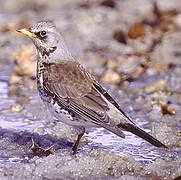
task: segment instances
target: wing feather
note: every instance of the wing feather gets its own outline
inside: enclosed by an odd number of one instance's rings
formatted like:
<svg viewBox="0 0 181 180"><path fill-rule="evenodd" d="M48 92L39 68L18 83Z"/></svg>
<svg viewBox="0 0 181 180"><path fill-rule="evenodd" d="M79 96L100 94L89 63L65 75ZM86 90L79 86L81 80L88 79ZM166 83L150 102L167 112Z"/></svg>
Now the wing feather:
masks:
<svg viewBox="0 0 181 180"><path fill-rule="evenodd" d="M108 105L102 97L100 93L94 88L94 83L98 84L95 80L78 62L74 61L64 61L60 63L55 65L56 64L44 64L44 73L43 71L44 87L49 91L57 95L57 97L62 98L69 98L69 100L74 102L80 105L84 106L88 109L95 111L95 112L104 113L109 109Z"/></svg>
<svg viewBox="0 0 181 180"><path fill-rule="evenodd" d="M45 89L52 94L55 94L57 98L57 102L62 106L70 110L79 116L97 125L101 126L123 138L125 137L124 133L116 126L115 122L111 120L107 113L109 107L107 103L102 96L102 95L95 87L100 85L96 81L78 62L74 61L64 61L58 64L44 64L43 78L44 80L43 84Z"/></svg>
<svg viewBox="0 0 181 180"><path fill-rule="evenodd" d="M43 71L43 81L44 89L52 95L56 95L56 99L58 103L66 109L72 112L78 116L94 124L101 126L119 136L124 138L125 136L121 129L126 130L135 134L141 137L157 147L167 147L153 137L136 126L132 120L123 112L118 104L114 100L96 81L78 62L74 61L70 61L66 60L61 62L57 64L49 64L43 63L44 66ZM109 103L115 107L121 114L122 120L120 118L120 123L111 119L108 114L109 108Z"/></svg>

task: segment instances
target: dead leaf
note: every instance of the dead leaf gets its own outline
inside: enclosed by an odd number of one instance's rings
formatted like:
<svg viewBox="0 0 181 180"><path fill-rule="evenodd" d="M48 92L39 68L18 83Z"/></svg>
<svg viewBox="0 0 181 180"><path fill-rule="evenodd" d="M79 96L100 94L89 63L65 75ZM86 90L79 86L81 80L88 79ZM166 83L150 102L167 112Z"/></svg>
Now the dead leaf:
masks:
<svg viewBox="0 0 181 180"><path fill-rule="evenodd" d="M140 66L137 66L130 74L133 79L137 79L138 78L145 72L145 68Z"/></svg>
<svg viewBox="0 0 181 180"><path fill-rule="evenodd" d="M127 35L121 30L116 30L113 34L113 38L117 41L124 44L127 44Z"/></svg>
<svg viewBox="0 0 181 180"><path fill-rule="evenodd" d="M8 81L8 83L9 85L19 83L21 80L21 76L18 75L14 72L12 72Z"/></svg>
<svg viewBox="0 0 181 180"><path fill-rule="evenodd" d="M106 63L106 69L112 69L112 70L117 68L118 66L118 62L116 60L108 59Z"/></svg>
<svg viewBox="0 0 181 180"><path fill-rule="evenodd" d="M172 93L171 92L158 91L154 92L152 95L151 93L151 97L156 99L157 98L166 98L172 95Z"/></svg>
<svg viewBox="0 0 181 180"><path fill-rule="evenodd" d="M145 87L144 90L146 93L150 93L155 91L164 90L167 88L166 82L162 79L159 80L155 81L157 82L154 82L151 84Z"/></svg>
<svg viewBox="0 0 181 180"><path fill-rule="evenodd" d="M153 69L157 72L159 73L167 70L168 69L168 65L156 62L152 61L150 62L149 63L149 67Z"/></svg>
<svg viewBox="0 0 181 180"><path fill-rule="evenodd" d="M18 106L12 105L11 107L10 105L10 110L14 112L18 112L23 111L21 110L23 109Z"/></svg>
<svg viewBox="0 0 181 180"><path fill-rule="evenodd" d="M104 84L119 84L122 80L123 82L123 80L120 74L116 72L112 71L114 70L109 69L107 70L106 71L103 76L102 75L101 82Z"/></svg>
<svg viewBox="0 0 181 180"><path fill-rule="evenodd" d="M105 6L111 8L115 8L116 4L116 1L114 0L103 0L100 4L100 5Z"/></svg>
<svg viewBox="0 0 181 180"><path fill-rule="evenodd" d="M155 1L154 6L153 12L157 17L159 19L168 19L174 17L178 14L180 13L175 9L170 10L166 11L161 10L158 6L156 2Z"/></svg>
<svg viewBox="0 0 181 180"><path fill-rule="evenodd" d="M153 101L151 105L152 106L156 104L160 106L162 111L162 114L165 115L165 114L174 115L176 114L175 110L174 110L166 104L164 102L160 101Z"/></svg>
<svg viewBox="0 0 181 180"><path fill-rule="evenodd" d="M32 139L32 146L31 144L30 148L35 154L36 155L40 157L45 156L49 156L51 154L55 154L53 146L54 148L54 145L53 145L47 149L44 149L40 147L34 142L33 137Z"/></svg>
<svg viewBox="0 0 181 180"><path fill-rule="evenodd" d="M141 37L145 35L145 28L143 24L137 24L139 23L135 24L131 27L130 28L128 32L128 36L132 39L135 39Z"/></svg>
<svg viewBox="0 0 181 180"><path fill-rule="evenodd" d="M30 26L23 20L19 20L19 21L8 22L5 26L0 29L0 32L10 32L8 31L13 32L15 32L13 33L20 34L16 32L17 29L21 29L23 26L23 28L28 27Z"/></svg>
<svg viewBox="0 0 181 180"><path fill-rule="evenodd" d="M27 45L23 45L21 51L21 53L14 52L13 55L13 57L15 61L15 73L20 76L32 76L33 73L35 73L36 67L36 62L32 61L34 60L36 55L36 51L33 44L29 44Z"/></svg>

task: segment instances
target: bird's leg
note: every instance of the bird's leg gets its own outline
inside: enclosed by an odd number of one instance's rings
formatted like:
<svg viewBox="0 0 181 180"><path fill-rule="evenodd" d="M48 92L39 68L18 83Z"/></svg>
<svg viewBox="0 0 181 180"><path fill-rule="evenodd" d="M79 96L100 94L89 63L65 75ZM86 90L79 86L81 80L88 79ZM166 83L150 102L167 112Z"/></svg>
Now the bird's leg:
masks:
<svg viewBox="0 0 181 180"><path fill-rule="evenodd" d="M77 150L81 139L85 132L85 128L83 128L83 131L79 134L77 139L72 149L73 151L73 155L77 153Z"/></svg>

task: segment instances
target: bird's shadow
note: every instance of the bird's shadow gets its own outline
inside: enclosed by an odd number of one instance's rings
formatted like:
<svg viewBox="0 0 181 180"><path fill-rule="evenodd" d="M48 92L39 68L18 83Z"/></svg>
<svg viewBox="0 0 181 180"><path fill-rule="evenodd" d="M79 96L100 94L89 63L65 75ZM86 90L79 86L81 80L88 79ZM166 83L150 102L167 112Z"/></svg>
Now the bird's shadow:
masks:
<svg viewBox="0 0 181 180"><path fill-rule="evenodd" d="M14 145L16 147L18 145L24 149L26 154L23 154L31 158L37 155L37 153L30 150L30 147L32 147L32 139L36 144L40 151L41 150L45 150L45 151L51 147L52 145L55 152L60 149L69 149L72 147L73 143L64 138L55 138L48 134L44 135L41 135L37 133L31 133L25 130L25 131L16 132L12 130L5 129L0 127L0 140L7 139L9 140L4 142L9 143L9 145L7 144L6 146L12 146ZM42 153L42 156L44 156L44 153ZM18 149L17 147L17 151L18 153ZM41 154L40 155L41 157Z"/></svg>

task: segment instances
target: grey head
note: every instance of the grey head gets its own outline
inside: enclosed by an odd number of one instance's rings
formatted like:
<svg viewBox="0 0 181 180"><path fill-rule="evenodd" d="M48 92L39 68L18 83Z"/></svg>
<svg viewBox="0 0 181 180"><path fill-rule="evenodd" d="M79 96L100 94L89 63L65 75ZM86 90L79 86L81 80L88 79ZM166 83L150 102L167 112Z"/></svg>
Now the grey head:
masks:
<svg viewBox="0 0 181 180"><path fill-rule="evenodd" d="M42 21L32 26L28 29L23 29L18 31L28 36L33 42L38 52L39 58L37 58L41 61L48 63L58 62L62 60L70 59L74 59L73 58L67 47L63 37L62 36L57 30L56 27L53 22L47 21Z"/></svg>

